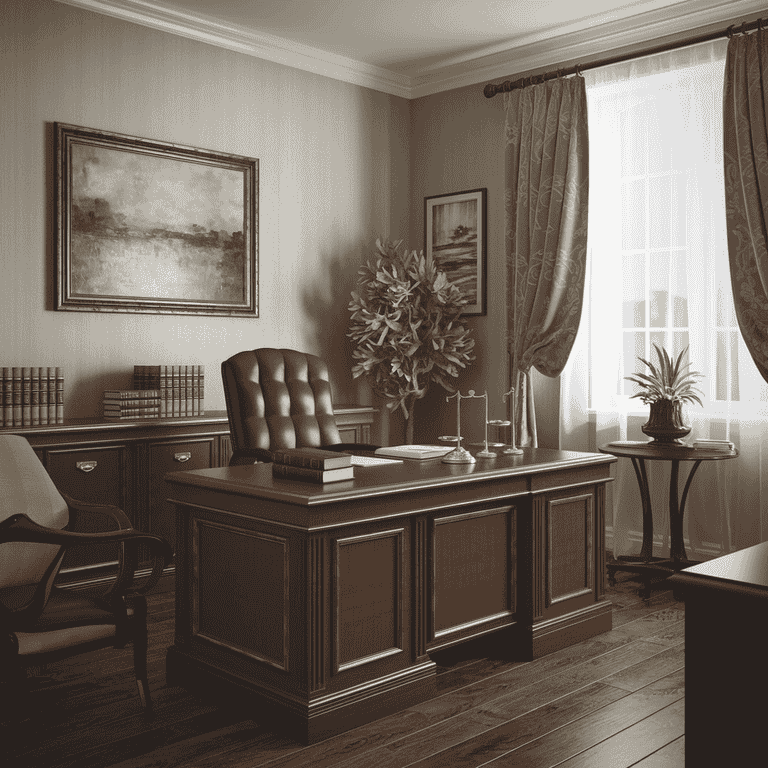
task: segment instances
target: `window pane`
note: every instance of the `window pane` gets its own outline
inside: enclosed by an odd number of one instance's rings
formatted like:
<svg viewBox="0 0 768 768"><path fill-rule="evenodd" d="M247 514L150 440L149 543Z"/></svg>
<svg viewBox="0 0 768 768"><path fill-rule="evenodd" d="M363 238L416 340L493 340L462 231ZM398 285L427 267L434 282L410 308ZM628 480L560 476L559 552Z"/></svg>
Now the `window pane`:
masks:
<svg viewBox="0 0 768 768"><path fill-rule="evenodd" d="M651 345L648 351L648 359L656 365L657 359L657 355L652 345L654 344L661 348L666 346L667 342L667 334L663 331L652 331L650 334L650 343Z"/></svg>
<svg viewBox="0 0 768 768"><path fill-rule="evenodd" d="M646 183L644 178L626 181L623 186L622 203L622 250L633 250L644 249L646 245Z"/></svg>
<svg viewBox="0 0 768 768"><path fill-rule="evenodd" d="M726 400L728 395L727 388L727 369L726 332L722 331L717 331L716 346L716 356L715 397L718 400Z"/></svg>
<svg viewBox="0 0 768 768"><path fill-rule="evenodd" d="M679 252L672 255L673 262L672 285L672 318L674 327L685 327L689 326L688 311L687 286L686 263L686 256L685 252Z"/></svg>
<svg viewBox="0 0 768 768"><path fill-rule="evenodd" d="M627 328L638 327L642 329L645 325L645 257L641 254L631 254L623 256L623 326Z"/></svg>
<svg viewBox="0 0 768 768"><path fill-rule="evenodd" d="M645 358L645 333L628 331L623 333L624 369L624 376L628 376L638 372L646 372L646 366L636 358L641 356ZM623 378L623 393L626 395L632 395L639 391L637 385Z"/></svg>
<svg viewBox="0 0 768 768"><path fill-rule="evenodd" d="M730 336L730 353L731 357L730 362L731 390L731 401L740 401L739 382L738 359L738 331L731 331Z"/></svg>
<svg viewBox="0 0 768 768"><path fill-rule="evenodd" d="M668 248L672 246L672 233L671 180L669 176L662 176L649 178L649 200L651 219L649 234L651 248Z"/></svg>
<svg viewBox="0 0 768 768"><path fill-rule="evenodd" d="M650 256L650 326L655 327L668 327L668 295L670 260L669 254L661 254L657 253Z"/></svg>
<svg viewBox="0 0 768 768"><path fill-rule="evenodd" d="M642 175L646 173L646 159L648 151L648 122L646 102L630 108L621 114L620 118L621 152L621 159L622 163L621 172L623 177Z"/></svg>
<svg viewBox="0 0 768 768"><path fill-rule="evenodd" d="M689 347L689 331L673 332L673 342L672 353L675 357L681 353L684 348ZM684 363L690 361L690 353L684 358Z"/></svg>
<svg viewBox="0 0 768 768"><path fill-rule="evenodd" d="M721 282L717 287L716 292L716 322L717 326L737 326L737 320L735 312L735 308L730 287L730 283Z"/></svg>

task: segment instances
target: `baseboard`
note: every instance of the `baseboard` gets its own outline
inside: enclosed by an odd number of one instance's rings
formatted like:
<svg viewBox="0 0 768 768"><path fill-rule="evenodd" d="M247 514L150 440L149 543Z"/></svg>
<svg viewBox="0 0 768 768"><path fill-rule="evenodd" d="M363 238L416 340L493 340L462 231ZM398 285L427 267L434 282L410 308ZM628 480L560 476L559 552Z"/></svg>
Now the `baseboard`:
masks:
<svg viewBox="0 0 768 768"><path fill-rule="evenodd" d="M685 538L684 545L689 558L693 560L710 560L728 553L718 547L715 543L707 542L701 547L692 547L689 539ZM655 533L653 541L653 557L669 557L669 537ZM640 553L642 546L643 536L642 531L632 531L628 532L628 538L631 543L631 551ZM606 526L606 552L614 553L614 526Z"/></svg>
<svg viewBox="0 0 768 768"><path fill-rule="evenodd" d="M246 679L235 676L209 662L203 662L173 647L168 650L166 665L167 685L179 685L230 701L237 700L238 704L267 719L276 727L305 744L311 744L410 707L436 696L436 663L428 661L344 690L305 701L299 697L258 685Z"/></svg>
<svg viewBox="0 0 768 768"><path fill-rule="evenodd" d="M603 633L612 630L612 605L610 601L604 600L587 607L555 618L538 622L526 630L528 637L527 644L531 659L535 659Z"/></svg>

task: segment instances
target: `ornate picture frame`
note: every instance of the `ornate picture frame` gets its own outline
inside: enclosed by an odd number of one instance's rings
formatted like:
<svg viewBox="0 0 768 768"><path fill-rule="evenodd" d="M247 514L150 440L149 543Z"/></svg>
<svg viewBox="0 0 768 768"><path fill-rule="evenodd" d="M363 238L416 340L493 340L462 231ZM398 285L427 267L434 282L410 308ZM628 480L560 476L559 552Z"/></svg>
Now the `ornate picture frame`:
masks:
<svg viewBox="0 0 768 768"><path fill-rule="evenodd" d="M56 238L56 310L73 311L242 316L258 317L258 159L59 123L55 123Z"/></svg>
<svg viewBox="0 0 768 768"><path fill-rule="evenodd" d="M487 212L487 187L448 194L425 197L424 206L425 236L425 253L431 255L450 280L460 288L468 301L462 313L463 316L482 316L486 314L487 292L486 260Z"/></svg>

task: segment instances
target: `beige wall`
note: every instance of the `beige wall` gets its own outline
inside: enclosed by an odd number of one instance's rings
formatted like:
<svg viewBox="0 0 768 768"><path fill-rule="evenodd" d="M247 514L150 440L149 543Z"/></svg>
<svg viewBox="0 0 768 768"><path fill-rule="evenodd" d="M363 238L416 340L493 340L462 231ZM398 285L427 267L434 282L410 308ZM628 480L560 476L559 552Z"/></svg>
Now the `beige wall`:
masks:
<svg viewBox="0 0 768 768"><path fill-rule="evenodd" d="M0 316L0 365L57 365L65 368L67 417L97 415L102 389L129 386L134 363L204 363L207 371L206 405L211 411L225 408L219 370L221 360L240 350L260 346L291 346L324 355L336 372L337 400L367 402L370 394L350 378L351 358L345 335L348 313L346 307L357 269L379 233L406 237L409 217L409 103L397 98L46 0L3 0L0 30ZM57 121L254 157L260 159L260 318L229 318L59 312L53 311L54 230L53 123Z"/></svg>
<svg viewBox="0 0 768 768"><path fill-rule="evenodd" d="M482 94L482 85L476 85L414 100L411 105L410 247L424 248L424 197L487 187L488 214L487 221L487 315L465 318L476 342L476 360L457 380L463 395L473 388L479 395L488 390L489 418L506 418L506 405L501 398L508 388L505 314L506 278L504 248L504 179L503 166L504 136L503 97L488 99ZM417 406L415 429L415 442L433 441L437 436L456 433L455 401L445 402L446 391L435 386ZM462 403L462 434L471 439L482 439L485 414L483 401Z"/></svg>

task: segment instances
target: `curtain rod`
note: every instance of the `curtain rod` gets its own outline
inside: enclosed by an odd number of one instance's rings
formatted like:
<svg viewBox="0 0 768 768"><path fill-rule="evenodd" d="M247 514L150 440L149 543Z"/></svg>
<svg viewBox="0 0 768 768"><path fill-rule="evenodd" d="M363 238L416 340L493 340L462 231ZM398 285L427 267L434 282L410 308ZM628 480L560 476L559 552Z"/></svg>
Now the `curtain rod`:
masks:
<svg viewBox="0 0 768 768"><path fill-rule="evenodd" d="M495 95L526 87L560 77L576 74L581 74L584 70L602 67L646 56L657 54L684 47L714 40L725 36L730 37L735 34L742 34L748 31L762 29L763 18L748 22L744 22L738 26L734 24L724 30L689 38L678 42L659 45L631 53L622 54L585 64L576 64L565 68L561 68L542 74L528 76L512 81L508 80L500 84L489 83L485 85L483 91L486 98L493 98Z"/></svg>

